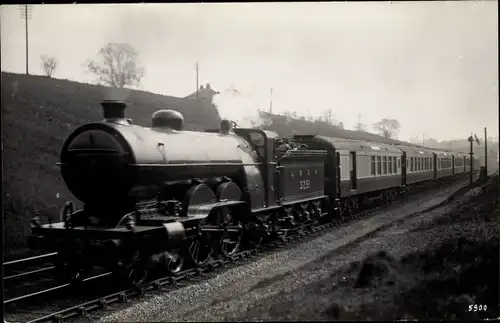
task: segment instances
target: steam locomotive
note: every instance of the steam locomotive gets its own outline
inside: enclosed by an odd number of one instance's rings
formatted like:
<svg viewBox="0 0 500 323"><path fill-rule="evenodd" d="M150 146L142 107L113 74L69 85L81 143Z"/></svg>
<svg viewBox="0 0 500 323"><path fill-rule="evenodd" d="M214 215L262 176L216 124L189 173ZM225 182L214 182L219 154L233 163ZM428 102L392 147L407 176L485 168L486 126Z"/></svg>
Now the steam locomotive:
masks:
<svg viewBox="0 0 500 323"><path fill-rule="evenodd" d="M61 174L68 188L85 207L76 211L73 202L65 202L58 222L42 224L39 216L33 220L29 243L32 248L58 251L57 276L66 280L81 280L96 266L105 267L134 285L143 284L151 268L160 268L170 274L177 274L187 265L201 267L208 265L213 257L229 257L239 251L245 244L258 245L267 237L284 234L289 230L314 223L331 221L354 212L365 205L393 199L413 184L461 175L468 172L469 156L419 148L309 135L297 135L290 138L282 138L272 131L238 127L234 122L223 120L219 129L203 132L185 131L183 115L173 110L159 110L153 114L151 127L137 126L125 117L126 103L118 101L102 101L104 120L79 127L65 140L60 157Z"/></svg>

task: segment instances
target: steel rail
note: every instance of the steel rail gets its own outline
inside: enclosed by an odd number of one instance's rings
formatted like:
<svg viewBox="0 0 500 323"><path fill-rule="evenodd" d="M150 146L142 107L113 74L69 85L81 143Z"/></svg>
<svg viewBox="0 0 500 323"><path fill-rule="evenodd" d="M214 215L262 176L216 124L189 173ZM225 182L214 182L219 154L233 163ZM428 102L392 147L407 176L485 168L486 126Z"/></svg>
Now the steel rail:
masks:
<svg viewBox="0 0 500 323"><path fill-rule="evenodd" d="M19 259L11 261L5 262L3 264L4 267L18 264L41 259L45 258L52 257L56 256L58 254L57 252L53 252L53 253L44 254L42 255L24 258Z"/></svg>
<svg viewBox="0 0 500 323"><path fill-rule="evenodd" d="M53 270L57 267L53 266L49 266L51 267L47 267L34 270L18 274L8 276L4 277L4 281L10 280L13 279L31 275L47 271Z"/></svg>
<svg viewBox="0 0 500 323"><path fill-rule="evenodd" d="M45 294L55 291L70 287L73 284L69 283L65 283L60 285L39 291L32 293L13 298L7 300L3 302L4 305L16 302L22 300L26 300L26 299ZM86 282L90 281L109 276L113 273L107 272L105 273L83 279L81 282Z"/></svg>

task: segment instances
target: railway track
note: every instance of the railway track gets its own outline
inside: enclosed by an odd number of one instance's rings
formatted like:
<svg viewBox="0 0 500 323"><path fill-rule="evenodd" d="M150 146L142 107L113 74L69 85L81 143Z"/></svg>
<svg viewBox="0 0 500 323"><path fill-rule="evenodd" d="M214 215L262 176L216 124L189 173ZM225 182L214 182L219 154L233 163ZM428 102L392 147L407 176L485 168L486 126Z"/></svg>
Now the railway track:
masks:
<svg viewBox="0 0 500 323"><path fill-rule="evenodd" d="M150 292L159 291L163 292L183 287L191 283L195 283L220 273L220 269L228 269L254 259L259 258L286 247L291 247L308 239L313 239L326 230L341 226L387 208L385 205L360 212L342 220L314 226L310 225L295 229L280 237L256 249L252 248L242 251L226 259L216 259L207 268L193 268L187 269L174 276L155 279L143 285L138 289L123 289L109 288L97 289L103 293L97 297L95 293L88 293L89 290L93 290L90 285L111 275L111 273L102 273L85 279L79 287L75 289L69 284L59 285L32 293L9 299L3 303L6 307L11 306L13 308L6 308L6 319L12 317L11 321L36 322L63 322L76 317L85 316L92 312L105 309L112 304L123 303L130 299ZM30 299L34 299L55 292L59 292L63 290L70 291L74 299L58 305L53 310L52 305L41 313L39 305L19 308L16 304ZM413 191L412 197L418 196L422 189ZM397 201L393 204L399 204L403 201ZM65 293L65 297L71 296ZM99 285L100 288L106 285Z"/></svg>
<svg viewBox="0 0 500 323"><path fill-rule="evenodd" d="M343 224L381 210L382 208L378 207L353 215L347 220L323 224L315 226L306 226L296 229L293 233L281 236L265 245L258 248L248 249L239 252L227 259L220 258L215 260L208 266L204 268L191 268L183 271L174 276L168 277L162 277L151 281L143 285L138 289L129 289L117 290L100 297L77 301L74 304L68 305L63 309L46 314L23 322L63 322L69 319L80 316L84 316L91 312L102 309L106 309L110 305L116 303L125 302L131 298L139 296L152 291L159 291L183 287L191 283L195 283L208 278L210 274L219 274L221 269L228 269L259 257L263 257L274 251L279 250L285 246L291 247L297 243L302 242L306 239L312 239L326 230ZM35 295L27 295L4 302L5 305L30 298L71 287L71 284L64 284L51 289L44 290L39 292ZM111 273L106 273L88 278L82 282L87 283L111 275Z"/></svg>
<svg viewBox="0 0 500 323"><path fill-rule="evenodd" d="M4 269L4 284L9 283L15 280L24 279L38 274L45 273L52 271L56 267L46 264L52 261L56 257L58 253L56 252L36 256L23 258L10 261L3 263ZM28 267L28 270L25 268Z"/></svg>

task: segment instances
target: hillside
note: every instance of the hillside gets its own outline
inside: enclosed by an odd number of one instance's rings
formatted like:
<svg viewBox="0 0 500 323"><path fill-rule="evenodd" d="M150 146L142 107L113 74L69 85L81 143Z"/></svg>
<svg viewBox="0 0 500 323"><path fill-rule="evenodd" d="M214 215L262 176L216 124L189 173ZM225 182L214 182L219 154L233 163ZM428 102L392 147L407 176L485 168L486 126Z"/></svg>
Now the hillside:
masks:
<svg viewBox="0 0 500 323"><path fill-rule="evenodd" d="M29 222L36 208L43 215L58 216L59 210L63 202L69 199L76 200L65 187L56 164L63 141L75 128L85 123L102 119L102 111L99 103L103 99L125 99L129 106L126 111L126 116L132 118L135 124L150 126L151 116L158 109L172 108L182 112L186 121L186 130L201 130L218 127L221 121L217 109L208 100L193 98L179 98L160 95L142 91L128 90L122 93L116 89L38 76L29 76L2 72L2 126L3 156L3 202L5 221L5 250L8 252L25 246L25 237L29 232Z"/></svg>

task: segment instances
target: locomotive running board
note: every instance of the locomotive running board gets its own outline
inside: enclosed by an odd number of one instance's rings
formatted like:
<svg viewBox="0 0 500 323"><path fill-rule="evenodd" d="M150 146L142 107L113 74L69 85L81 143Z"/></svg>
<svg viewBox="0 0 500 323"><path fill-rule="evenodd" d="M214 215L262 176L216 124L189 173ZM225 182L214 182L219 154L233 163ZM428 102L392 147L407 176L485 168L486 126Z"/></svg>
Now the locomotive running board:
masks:
<svg viewBox="0 0 500 323"><path fill-rule="evenodd" d="M187 214L187 220L194 220L206 218L208 216L212 209L216 208L234 206L246 204L246 202L242 201L223 201L219 202L201 205L189 206Z"/></svg>
<svg viewBox="0 0 500 323"><path fill-rule="evenodd" d="M283 206L287 206L295 204L299 204L305 202L311 202L316 201L322 199L324 199L328 197L327 195L320 195L322 196L308 197L300 199L296 199L289 201L280 202L280 205Z"/></svg>
<svg viewBox="0 0 500 323"><path fill-rule="evenodd" d="M45 224L39 227L31 229L34 237L44 236L46 234L50 234L51 240L53 237L60 238L68 236L75 236L81 238L85 237L99 239L104 239L123 238L127 236L132 236L136 234L148 233L157 230L165 230L163 226L140 226L134 227L134 230L130 230L126 228L109 228L86 226L79 226L66 228L63 221L51 224Z"/></svg>

